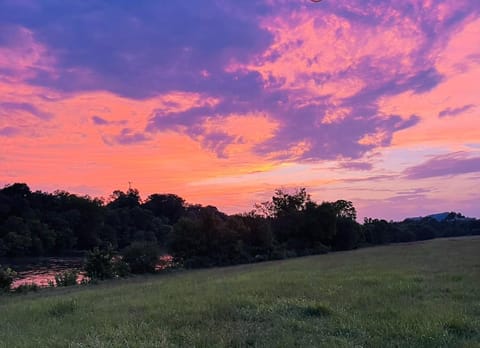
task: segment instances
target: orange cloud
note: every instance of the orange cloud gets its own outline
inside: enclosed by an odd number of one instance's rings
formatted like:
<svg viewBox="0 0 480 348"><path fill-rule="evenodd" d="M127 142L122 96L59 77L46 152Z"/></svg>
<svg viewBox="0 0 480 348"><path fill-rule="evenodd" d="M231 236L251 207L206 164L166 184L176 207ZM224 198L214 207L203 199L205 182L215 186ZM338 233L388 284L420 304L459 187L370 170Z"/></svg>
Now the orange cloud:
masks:
<svg viewBox="0 0 480 348"><path fill-rule="evenodd" d="M230 70L243 69L257 71L263 76L266 86L271 86L271 81L281 81L281 87L291 89L301 89L309 92L314 95L333 95L337 98L343 98L354 95L369 82L353 76L336 76L334 80L315 80L315 74L335 74L349 69L361 63L363 58L369 56L374 57L377 67L388 70L409 71L414 63L410 57L410 53L417 50L423 39L415 23L406 18L396 22L390 26L373 27L351 22L338 16L315 11L304 10L295 12L289 16L280 16L269 18L263 21L263 26L274 35L274 42L269 49L249 65L245 66L234 64L230 65ZM391 8L389 15L394 16L399 15ZM392 59L398 62L397 66L390 64Z"/></svg>
<svg viewBox="0 0 480 348"><path fill-rule="evenodd" d="M406 118L413 114L420 116L423 120L415 127L406 129L394 134L393 141L393 146L407 146L417 144L446 145L453 146L461 144L478 142L480 138L480 108L477 83L480 79L480 60L476 59L480 54L480 19L471 22L452 38L440 54L436 62L436 67L445 77L444 81L429 92L418 94L407 92L394 96L382 98L379 103L380 110L386 114L398 114ZM453 117L447 117L439 118L443 110L454 109L460 111Z"/></svg>
<svg viewBox="0 0 480 348"><path fill-rule="evenodd" d="M226 146L225 153L226 156L241 156L252 151L255 145L260 144L274 136L275 132L278 128L278 123L264 114L252 112L244 115L234 114L226 116L207 117L201 126L203 133L199 138L200 142L210 135L217 133L225 134L232 137L233 141Z"/></svg>
<svg viewBox="0 0 480 348"><path fill-rule="evenodd" d="M273 164L253 153L254 146L273 136L278 124L262 113L252 113L245 115L230 115L223 119L213 117L206 119L202 127L206 133L223 132L242 140L227 146L228 159L221 159L214 153L204 149L200 139L194 139L188 135L172 131L168 131L152 134L145 133L146 124L154 111L162 110L168 118L168 113L183 111L194 107L216 103L216 99L193 93L174 92L153 98L139 101L121 97L105 92L95 92L72 95L55 95L54 101L42 97L51 92L46 89L17 84L16 88L7 84L0 84L0 90L7 91L0 100L20 102L27 100L40 108L49 110L53 118L47 121L37 119L27 114L23 117L1 118L0 126L11 125L22 127L24 132L14 137L0 137L2 152L0 182L6 183L20 181L35 184L34 188L53 189L60 188L82 193L97 192L102 195L107 195L115 189L124 188L131 182L145 194L162 191L180 194L191 202L209 203L212 189L193 189L188 183L208 178L213 178L261 170L268 170ZM112 139L124 127L148 136L144 143L119 146L104 140ZM92 118L94 114L109 122L99 126L94 125ZM83 188L71 183L83 183Z"/></svg>

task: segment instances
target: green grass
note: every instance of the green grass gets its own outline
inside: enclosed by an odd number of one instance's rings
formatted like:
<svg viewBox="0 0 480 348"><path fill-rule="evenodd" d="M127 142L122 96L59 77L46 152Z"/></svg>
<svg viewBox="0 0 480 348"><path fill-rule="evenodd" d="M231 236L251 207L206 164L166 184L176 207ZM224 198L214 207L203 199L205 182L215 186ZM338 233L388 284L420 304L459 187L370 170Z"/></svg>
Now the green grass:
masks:
<svg viewBox="0 0 480 348"><path fill-rule="evenodd" d="M26 295L0 297L0 347L299 347L480 347L480 238L441 239L407 245L402 244L281 261L136 278L105 283L95 286L45 290Z"/></svg>

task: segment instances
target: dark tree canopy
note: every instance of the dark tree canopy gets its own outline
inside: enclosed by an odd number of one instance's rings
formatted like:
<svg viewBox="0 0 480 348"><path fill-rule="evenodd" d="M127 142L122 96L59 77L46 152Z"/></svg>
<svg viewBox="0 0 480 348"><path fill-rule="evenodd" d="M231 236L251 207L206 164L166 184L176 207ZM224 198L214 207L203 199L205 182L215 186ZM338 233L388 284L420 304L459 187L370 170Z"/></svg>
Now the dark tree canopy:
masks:
<svg viewBox="0 0 480 348"><path fill-rule="evenodd" d="M178 262L187 267L202 267L250 262L326 252L332 250L348 250L363 245L381 244L429 239L438 237L480 234L480 220L466 218L458 212L446 213L443 220L433 217L396 222L367 218L361 226L356 220L357 214L352 202L345 200L318 203L313 201L304 187L291 192L281 189L276 190L271 200L260 204L252 212L228 216L215 207L186 203L184 199L174 194L152 194L143 202L138 190L130 187L126 192L119 190L114 191L107 203L101 199L75 195L64 191L49 193L38 191L32 192L26 183L18 183L0 188L0 257L38 256L45 255L49 256L89 251L92 269L108 276L117 272L102 264L102 255L123 252L130 265L137 272L151 272L158 252L168 253Z"/></svg>

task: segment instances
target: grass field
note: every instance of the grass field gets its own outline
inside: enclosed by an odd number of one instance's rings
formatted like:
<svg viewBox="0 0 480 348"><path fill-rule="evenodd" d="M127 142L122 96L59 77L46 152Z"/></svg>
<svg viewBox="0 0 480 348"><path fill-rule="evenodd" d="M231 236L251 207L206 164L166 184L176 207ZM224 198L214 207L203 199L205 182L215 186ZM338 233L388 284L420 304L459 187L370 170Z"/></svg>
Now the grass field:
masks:
<svg viewBox="0 0 480 348"><path fill-rule="evenodd" d="M27 295L0 297L0 347L7 347L311 347L480 347L480 237L473 238L441 239L411 244L400 244L282 261L135 278L92 286L47 290Z"/></svg>

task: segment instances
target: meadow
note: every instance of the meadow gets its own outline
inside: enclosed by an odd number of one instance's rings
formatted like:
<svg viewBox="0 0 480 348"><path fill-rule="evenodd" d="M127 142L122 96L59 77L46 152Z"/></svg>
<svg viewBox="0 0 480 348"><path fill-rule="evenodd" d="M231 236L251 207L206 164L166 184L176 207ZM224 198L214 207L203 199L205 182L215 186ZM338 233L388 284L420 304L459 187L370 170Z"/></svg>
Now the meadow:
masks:
<svg viewBox="0 0 480 348"><path fill-rule="evenodd" d="M211 269L178 272L103 282L97 285L42 290L38 293L0 296L0 347L480 347L480 237L461 237L375 247L286 260Z"/></svg>

